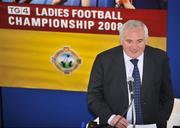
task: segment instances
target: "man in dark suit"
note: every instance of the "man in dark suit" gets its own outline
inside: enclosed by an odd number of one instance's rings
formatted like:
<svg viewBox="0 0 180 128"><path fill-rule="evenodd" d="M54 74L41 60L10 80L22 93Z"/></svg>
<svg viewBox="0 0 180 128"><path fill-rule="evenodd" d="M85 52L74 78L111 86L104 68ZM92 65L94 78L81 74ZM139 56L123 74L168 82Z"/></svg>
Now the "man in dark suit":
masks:
<svg viewBox="0 0 180 128"><path fill-rule="evenodd" d="M92 69L87 92L89 109L99 118L101 125L108 125L113 126L117 128L126 128L130 124L151 124L155 123L158 128L166 128L167 121L169 118L173 108L174 100L172 89L172 85L170 75L170 71L168 58L166 52L156 48L151 47L146 45L148 41L148 30L145 24L140 21L134 20L130 20L125 23L120 31L120 35L121 45L103 52L99 54L96 58ZM134 92L134 102L135 114L133 114L133 108L134 107L130 106L131 101L130 96L131 98L129 87L127 83L129 76L134 78L133 86ZM134 65L133 61L136 61L136 65Z"/></svg>

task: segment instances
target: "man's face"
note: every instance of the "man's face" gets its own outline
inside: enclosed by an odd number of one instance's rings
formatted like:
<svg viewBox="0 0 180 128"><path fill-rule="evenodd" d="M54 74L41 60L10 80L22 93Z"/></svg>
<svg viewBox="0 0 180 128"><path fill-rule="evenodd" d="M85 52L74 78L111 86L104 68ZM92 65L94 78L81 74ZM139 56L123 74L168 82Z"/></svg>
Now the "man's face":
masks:
<svg viewBox="0 0 180 128"><path fill-rule="evenodd" d="M123 48L125 52L128 56L132 58L136 58L138 57L144 52L145 46L147 42L147 41L144 36L144 29L141 27L136 27L138 28L129 29L125 30L124 33L124 38L121 43L122 43Z"/></svg>

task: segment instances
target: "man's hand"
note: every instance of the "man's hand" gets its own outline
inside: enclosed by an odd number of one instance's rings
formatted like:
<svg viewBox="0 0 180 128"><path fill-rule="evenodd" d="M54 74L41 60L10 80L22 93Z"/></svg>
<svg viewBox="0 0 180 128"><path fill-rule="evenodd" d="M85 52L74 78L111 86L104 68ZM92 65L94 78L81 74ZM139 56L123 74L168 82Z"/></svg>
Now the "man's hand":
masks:
<svg viewBox="0 0 180 128"><path fill-rule="evenodd" d="M127 128L128 124L128 121L123 117L119 115L117 115L112 119L111 123L114 127L119 128Z"/></svg>

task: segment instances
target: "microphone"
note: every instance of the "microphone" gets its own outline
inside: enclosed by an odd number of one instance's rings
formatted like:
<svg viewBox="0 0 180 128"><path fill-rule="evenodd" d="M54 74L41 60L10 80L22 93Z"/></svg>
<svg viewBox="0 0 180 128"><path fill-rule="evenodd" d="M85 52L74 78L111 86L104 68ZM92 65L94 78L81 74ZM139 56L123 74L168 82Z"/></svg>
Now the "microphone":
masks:
<svg viewBox="0 0 180 128"><path fill-rule="evenodd" d="M131 105L132 107L132 112L133 118L132 116L133 122L133 128L135 128L136 124L135 125L136 119L135 107L134 100L134 92L133 88L134 84L134 79L132 76L127 78L127 82L128 86L131 99L131 101L128 109L128 111Z"/></svg>
<svg viewBox="0 0 180 128"><path fill-rule="evenodd" d="M127 79L128 89L129 87L129 91L131 98L131 102L133 100L134 90L133 91L133 86L134 78L132 77L128 77Z"/></svg>
<svg viewBox="0 0 180 128"><path fill-rule="evenodd" d="M130 95L131 99L130 97L131 101L130 99L130 105L129 103L127 110L126 108L126 112L125 110L123 114L124 117L129 110L133 103L133 94L134 96L133 86L134 78L132 77L128 77L127 80L127 84Z"/></svg>

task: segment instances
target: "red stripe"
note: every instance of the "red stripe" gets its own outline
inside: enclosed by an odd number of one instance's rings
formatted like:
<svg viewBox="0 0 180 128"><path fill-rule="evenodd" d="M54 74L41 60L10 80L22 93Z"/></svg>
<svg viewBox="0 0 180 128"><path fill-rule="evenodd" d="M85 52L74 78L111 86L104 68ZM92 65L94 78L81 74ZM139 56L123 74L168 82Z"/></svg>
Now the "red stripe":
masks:
<svg viewBox="0 0 180 128"><path fill-rule="evenodd" d="M52 31L69 32L88 33L109 34L118 34L118 30L113 30L118 27L117 23L123 23L130 19L135 19L143 21L148 27L149 29L149 35L152 36L165 37L166 35L166 25L167 11L165 10L148 10L150 9L142 10L138 9L134 10L125 9L109 8L102 8L80 7L73 7L49 5L40 5L24 4L4 3L0 3L0 28L4 28L33 30ZM48 21L50 20L55 22L56 23L60 23L62 19L63 21L66 20L69 22L71 21L76 22L82 22L83 24L82 28L69 28L70 24L67 29L60 25L58 28L52 27L51 28L48 24L43 27L43 26L38 27L36 26L31 26L25 25L27 26L15 25L16 24L11 25L9 24L8 19L10 17L14 18L17 17L22 17L23 21L25 17L29 20L39 18L41 21L44 17ZM110 18L112 19L103 19L97 18L97 12L94 19L92 15L90 18L82 18L77 16L75 17L72 16L72 10L82 10L82 12L84 12L88 10L90 11L94 11L106 13L107 12L111 12L112 17L114 13L116 18L117 18L117 14L120 12L122 20L116 19ZM59 9L65 10L66 8L69 12L69 16L58 16L37 16L37 11L40 15L43 8L47 9L51 8L52 10ZM30 7L30 11L31 15L28 16L24 15L18 15L8 14L8 6ZM89 23L94 23L94 25L89 29L87 29L87 25L84 24L88 22ZM103 25L102 29L106 29L104 30L99 30L100 25ZM16 20L12 19L11 18L11 22ZM37 7L39 11L34 10L36 9ZM109 26L111 26L109 31Z"/></svg>

